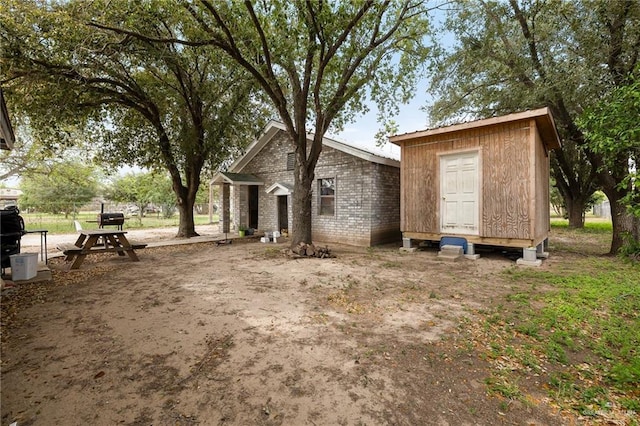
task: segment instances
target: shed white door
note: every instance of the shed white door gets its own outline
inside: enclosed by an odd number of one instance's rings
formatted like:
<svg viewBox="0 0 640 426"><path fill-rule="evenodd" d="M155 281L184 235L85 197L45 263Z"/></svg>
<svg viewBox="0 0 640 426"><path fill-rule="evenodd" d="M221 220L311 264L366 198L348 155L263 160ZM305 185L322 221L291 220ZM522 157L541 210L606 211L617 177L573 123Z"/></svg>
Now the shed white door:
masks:
<svg viewBox="0 0 640 426"><path fill-rule="evenodd" d="M440 157L441 231L443 233L479 235L479 170L478 151L449 155L445 155Z"/></svg>

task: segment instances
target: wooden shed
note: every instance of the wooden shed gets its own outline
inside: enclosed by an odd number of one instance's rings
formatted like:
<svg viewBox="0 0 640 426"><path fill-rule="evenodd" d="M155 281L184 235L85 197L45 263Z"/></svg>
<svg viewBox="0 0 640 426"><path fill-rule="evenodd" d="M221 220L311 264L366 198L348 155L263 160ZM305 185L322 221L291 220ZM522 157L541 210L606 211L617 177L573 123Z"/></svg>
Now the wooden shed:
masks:
<svg viewBox="0 0 640 426"><path fill-rule="evenodd" d="M523 112L445 127L393 136L388 139L401 147L401 229L405 243L412 240L439 240L444 236L464 237L469 243L522 248L540 246L547 241L550 223L549 182L550 174L549 151L560 148L560 142L553 118L547 107Z"/></svg>

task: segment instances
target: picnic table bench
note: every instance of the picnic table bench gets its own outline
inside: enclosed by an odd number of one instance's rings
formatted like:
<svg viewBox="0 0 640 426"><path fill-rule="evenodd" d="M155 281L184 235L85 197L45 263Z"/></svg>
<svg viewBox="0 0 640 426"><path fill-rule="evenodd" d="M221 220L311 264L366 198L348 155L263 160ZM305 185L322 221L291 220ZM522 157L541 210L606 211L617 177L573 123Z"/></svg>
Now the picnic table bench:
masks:
<svg viewBox="0 0 640 426"><path fill-rule="evenodd" d="M134 250L146 248L146 244L129 242L125 235L126 231L100 229L98 230L86 230L81 231L79 236L75 243L64 243L57 246L64 254L66 262L71 262L70 269L77 269L80 267L87 255L99 253L114 252L121 256L128 255L132 261L140 261ZM97 244L100 239L105 243L102 246Z"/></svg>

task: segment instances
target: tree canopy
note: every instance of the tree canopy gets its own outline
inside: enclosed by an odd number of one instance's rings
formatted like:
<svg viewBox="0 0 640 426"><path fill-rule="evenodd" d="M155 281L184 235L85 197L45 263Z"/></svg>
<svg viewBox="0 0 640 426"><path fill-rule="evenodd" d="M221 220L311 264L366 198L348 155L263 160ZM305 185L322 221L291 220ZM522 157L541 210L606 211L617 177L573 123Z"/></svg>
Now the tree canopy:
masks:
<svg viewBox="0 0 640 426"><path fill-rule="evenodd" d="M579 119L578 123L585 133L590 149L602 155L607 164L608 168L616 167L615 160L620 157L628 159L627 175L619 184L626 192L625 197L621 200L635 216L640 217L640 126L638 122L640 115L640 66L627 84L616 88L607 96L585 111Z"/></svg>
<svg viewBox="0 0 640 426"><path fill-rule="evenodd" d="M165 173L152 172L136 173L132 172L115 178L112 181L106 188L104 194L106 198L113 201L134 204L137 210L136 212L139 219L144 215L146 207L150 204L154 204L162 207L163 214L168 214L174 211L176 202L175 195L171 189L171 181Z"/></svg>
<svg viewBox="0 0 640 426"><path fill-rule="evenodd" d="M31 129L52 147L74 143L66 135L70 126L83 130L84 137L94 143L101 163L116 167L122 165L137 165L153 169L163 169L169 171L181 214L179 236L195 235L192 209L203 171L214 171L232 154L252 140L264 123L267 115L255 94L253 81L247 78L245 71L223 55L214 55L198 47L174 43L151 43L89 24L99 22L113 26L126 25L152 37L172 38L189 35L194 28L184 8L170 2L156 1L133 3L122 0L41 2L40 1L8 1L0 18L2 80L17 115L29 117Z"/></svg>
<svg viewBox="0 0 640 426"><path fill-rule="evenodd" d="M98 174L95 167L88 165L84 165L79 161L68 160L49 166L45 165L23 177L21 184L22 195L20 199L22 209L34 209L41 212L56 213L64 213L66 217L88 202L97 195L99 183L96 177Z"/></svg>

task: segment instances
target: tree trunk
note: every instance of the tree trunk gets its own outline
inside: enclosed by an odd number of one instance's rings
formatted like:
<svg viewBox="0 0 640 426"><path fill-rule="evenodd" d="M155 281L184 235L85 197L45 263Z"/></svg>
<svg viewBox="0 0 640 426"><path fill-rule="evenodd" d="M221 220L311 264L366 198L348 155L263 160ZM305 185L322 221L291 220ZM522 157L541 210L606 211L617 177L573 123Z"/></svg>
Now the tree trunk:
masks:
<svg viewBox="0 0 640 426"><path fill-rule="evenodd" d="M555 179L557 188L563 201L569 221L569 228L584 228L584 215L585 207L593 194L598 188L595 183L596 175L590 161L577 150L575 139L566 138L562 149L558 152L553 153L551 164L551 170Z"/></svg>
<svg viewBox="0 0 640 426"><path fill-rule="evenodd" d="M617 254L620 249L624 244L625 236L629 235L638 241L640 237L639 233L638 224L639 220L629 213L625 205L619 202L618 191L613 191L615 194L611 194L605 191L610 202L613 232L611 245L609 254Z"/></svg>
<svg viewBox="0 0 640 426"><path fill-rule="evenodd" d="M576 199L571 199L570 197L566 197L565 200L566 208L566 212L568 216L569 224L568 223L569 228L584 228L584 222L585 201L580 198Z"/></svg>
<svg viewBox="0 0 640 426"><path fill-rule="evenodd" d="M200 235L195 231L194 214L194 210L197 188L199 185L199 178L194 181L189 181L189 187L185 187L181 183L179 175L175 176L172 176L173 186L173 190L177 197L177 207L179 211L179 228L176 237L183 238L188 238Z"/></svg>
<svg viewBox="0 0 640 426"><path fill-rule="evenodd" d="M302 242L307 243L312 243L312 190L313 176L308 176L303 167L302 173L296 173L295 186L293 197L293 204L292 208L294 212L291 247L293 248Z"/></svg>
<svg viewBox="0 0 640 426"><path fill-rule="evenodd" d="M178 203L179 217L179 228L176 237L184 238L188 238L200 235L195 231L194 215L193 213L194 201L183 200L183 203Z"/></svg>

